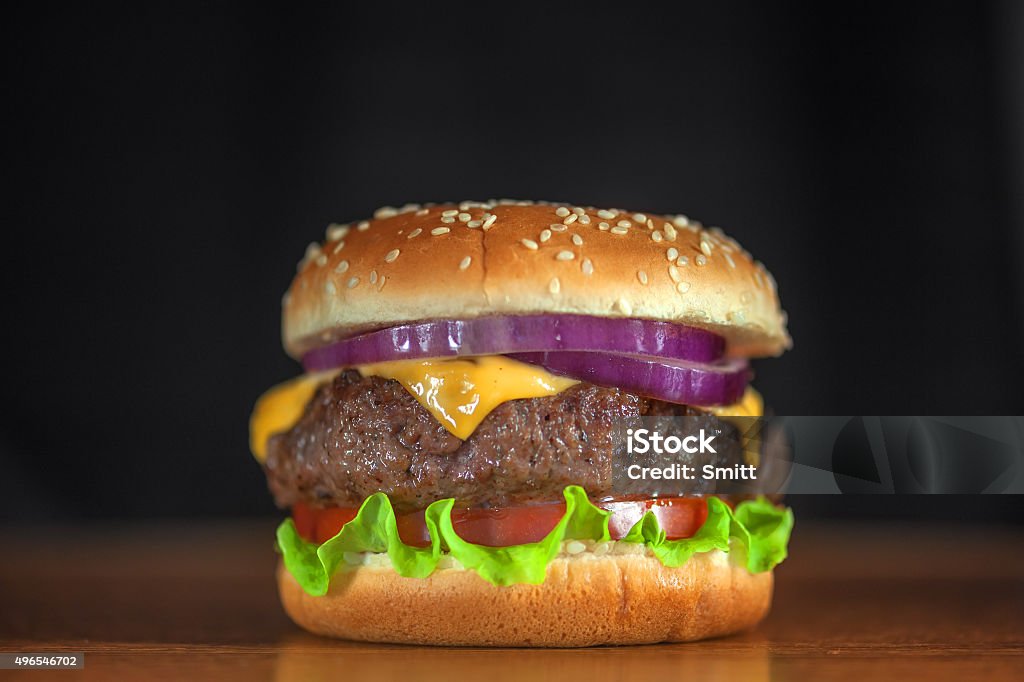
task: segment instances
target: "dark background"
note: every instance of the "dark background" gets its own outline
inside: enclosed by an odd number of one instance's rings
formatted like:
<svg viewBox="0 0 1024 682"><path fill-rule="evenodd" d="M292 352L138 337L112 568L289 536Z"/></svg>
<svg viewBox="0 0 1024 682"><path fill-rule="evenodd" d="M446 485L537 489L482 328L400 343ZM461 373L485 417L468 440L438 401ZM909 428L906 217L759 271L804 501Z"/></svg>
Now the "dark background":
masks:
<svg viewBox="0 0 1024 682"><path fill-rule="evenodd" d="M363 218L379 205L494 197L539 198L687 215L723 227L768 265L778 279L796 348L781 358L757 363L757 386L780 414L1021 414L1024 410L1024 200L1024 10L1011 3L835 3L817 12L752 3L703 3L673 16L646 11L604 12L584 3L565 10L508 5L504 13L375 3L322 11L228 7L207 10L25 6L9 10L4 25L7 189L4 260L3 409L0 419L0 520L273 513L261 472L247 451L247 417L258 393L299 371L279 347L279 302L307 242L321 238L326 223ZM1017 500L988 498L846 498L790 498L801 514L829 516L878 515L1022 520Z"/></svg>

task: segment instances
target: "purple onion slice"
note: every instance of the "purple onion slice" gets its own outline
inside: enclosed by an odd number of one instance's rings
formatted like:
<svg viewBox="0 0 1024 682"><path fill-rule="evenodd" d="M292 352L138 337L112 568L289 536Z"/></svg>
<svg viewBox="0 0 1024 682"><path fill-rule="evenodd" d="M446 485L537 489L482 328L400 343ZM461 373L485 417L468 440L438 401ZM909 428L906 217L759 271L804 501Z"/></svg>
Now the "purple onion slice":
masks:
<svg viewBox="0 0 1024 682"><path fill-rule="evenodd" d="M725 343L723 338L706 330L660 321L620 318L607 318L567 314L543 314L518 316L497 316L460 320L439 320L400 325L356 336L309 351L303 358L303 365L309 371L320 371L345 366L393 360L556 351L581 351L639 355L700 363L713 362L722 357Z"/></svg>
<svg viewBox="0 0 1024 682"><path fill-rule="evenodd" d="M712 364L705 364L655 358L592 352L555 351L557 352L512 354L511 358L541 366L555 374L574 378L601 386L619 388L629 392L669 402L699 406L724 405L735 403L742 397L749 378L749 369L746 359L728 359Z"/></svg>

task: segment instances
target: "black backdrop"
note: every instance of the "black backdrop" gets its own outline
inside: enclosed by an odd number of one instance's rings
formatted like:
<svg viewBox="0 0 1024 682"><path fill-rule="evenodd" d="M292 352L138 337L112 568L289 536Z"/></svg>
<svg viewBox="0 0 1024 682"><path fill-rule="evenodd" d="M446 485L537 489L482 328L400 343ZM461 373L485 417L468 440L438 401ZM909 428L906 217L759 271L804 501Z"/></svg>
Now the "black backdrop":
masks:
<svg viewBox="0 0 1024 682"><path fill-rule="evenodd" d="M246 452L246 417L257 394L298 370L279 347L279 301L306 243L321 236L326 223L366 217L379 204L512 196L686 214L724 227L773 270L790 317L795 349L780 359L757 363L757 385L782 414L1020 414L1024 405L1022 142L1024 135L1024 15L1018 3L839 4L822 14L760 4L702 3L673 17L648 11L604 12L587 4L487 12L483 3L459 12L378 3L321 10L229 8L207 10L23 6L4 21L6 144L10 196L5 203L4 314L3 409L0 419L0 519L248 514L272 511L259 469ZM949 501L795 501L819 514L905 513L930 515ZM1008 501L959 501L950 517L1004 516Z"/></svg>

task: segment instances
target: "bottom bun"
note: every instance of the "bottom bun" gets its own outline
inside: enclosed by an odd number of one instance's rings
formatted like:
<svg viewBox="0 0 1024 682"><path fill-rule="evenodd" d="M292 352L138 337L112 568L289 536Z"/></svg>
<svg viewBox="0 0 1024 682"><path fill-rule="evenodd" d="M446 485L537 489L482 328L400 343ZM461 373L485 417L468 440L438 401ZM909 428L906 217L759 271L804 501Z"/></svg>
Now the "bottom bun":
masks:
<svg viewBox="0 0 1024 682"><path fill-rule="evenodd" d="M717 551L696 555L680 568L669 568L647 555L560 556L551 562L544 584L497 587L480 578L474 571L457 568L439 569L426 579L403 578L387 565L373 565L342 569L332 578L329 592L320 598L307 595L282 565L278 570L279 589L285 610L298 625L314 633L353 640L432 645L524 647L573 647L691 641L733 633L753 627L768 613L773 589L772 573L750 574L744 567L733 565L725 553Z"/></svg>

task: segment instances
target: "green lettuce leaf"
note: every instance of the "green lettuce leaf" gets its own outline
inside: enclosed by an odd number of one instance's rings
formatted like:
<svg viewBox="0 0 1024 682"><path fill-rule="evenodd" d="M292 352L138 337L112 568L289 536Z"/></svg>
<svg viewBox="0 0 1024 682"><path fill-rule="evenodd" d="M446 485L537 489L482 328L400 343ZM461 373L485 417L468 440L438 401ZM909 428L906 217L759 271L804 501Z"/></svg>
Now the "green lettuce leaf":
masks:
<svg viewBox="0 0 1024 682"><path fill-rule="evenodd" d="M277 530L278 547L287 569L309 595L320 596L327 593L331 577L350 553L386 553L395 571L404 577L423 578L433 573L443 551L496 586L521 583L540 584L545 578L548 564L560 552L562 542L572 539L610 541L608 522L610 513L595 506L580 486L569 486L564 491L566 513L552 531L539 542L507 547L489 547L466 542L455 533L451 517L454 499L436 501L425 510L425 519L431 540L430 547L421 548L406 546L399 538L394 511L386 494L378 493L366 499L353 520L346 524L336 536L318 546L301 538L290 518L284 521ZM653 513L648 512L620 541L645 544L664 565L671 567L681 566L695 554L719 549L725 552L738 545L745 554L745 566L753 573L769 570L786 558L786 548L793 522L791 510L778 508L763 498L740 503L734 512L721 500L711 497L708 501L708 518L693 538L667 540Z"/></svg>
<svg viewBox="0 0 1024 682"><path fill-rule="evenodd" d="M746 557L744 563L751 574L770 570L786 558L788 542L793 524L792 510L779 508L764 498L741 502L734 512L718 498L708 497L708 515L704 525L690 538L667 540L653 512L649 512L622 538L623 542L644 543L663 564L670 567L680 567L695 554L715 550L730 551L732 539L739 544Z"/></svg>

